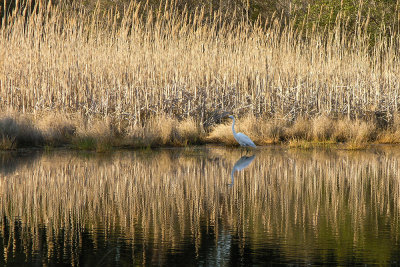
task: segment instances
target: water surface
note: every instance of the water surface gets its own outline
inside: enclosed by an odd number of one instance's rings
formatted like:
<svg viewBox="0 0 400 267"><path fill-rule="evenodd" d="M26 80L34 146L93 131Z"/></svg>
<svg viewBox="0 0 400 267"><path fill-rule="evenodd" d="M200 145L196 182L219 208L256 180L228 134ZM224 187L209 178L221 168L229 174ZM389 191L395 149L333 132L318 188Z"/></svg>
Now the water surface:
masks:
<svg viewBox="0 0 400 267"><path fill-rule="evenodd" d="M215 265L220 266L274 263L293 264L400 264L400 176L399 172L400 148L378 147L364 151L353 152L337 150L289 150L277 147L262 148L252 152L216 147L198 147L149 151L119 151L108 154L80 153L67 151L12 153L0 153L0 265L14 266L29 265L101 266L158 265Z"/></svg>

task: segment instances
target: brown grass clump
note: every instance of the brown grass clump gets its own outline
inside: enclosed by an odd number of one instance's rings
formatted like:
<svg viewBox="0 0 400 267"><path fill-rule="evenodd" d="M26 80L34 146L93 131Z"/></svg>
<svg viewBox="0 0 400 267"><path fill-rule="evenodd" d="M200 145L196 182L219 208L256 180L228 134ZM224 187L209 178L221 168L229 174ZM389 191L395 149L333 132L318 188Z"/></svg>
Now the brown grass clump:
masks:
<svg viewBox="0 0 400 267"><path fill-rule="evenodd" d="M135 126L128 135L132 141L127 143L136 147L167 146L185 146L191 144L197 144L202 142L202 131L199 125L191 118L180 121L165 114L161 114L153 117L143 126Z"/></svg>
<svg viewBox="0 0 400 267"><path fill-rule="evenodd" d="M334 139L339 142L351 142L354 144L364 144L371 141L375 140L376 136L376 126L371 122L369 122L358 120L341 119L336 121L333 125L334 129L333 138Z"/></svg>
<svg viewBox="0 0 400 267"><path fill-rule="evenodd" d="M312 122L304 117L299 117L294 123L294 124L289 127L288 126L287 133L288 137L293 140L311 140L312 134Z"/></svg>
<svg viewBox="0 0 400 267"><path fill-rule="evenodd" d="M12 149L17 147L26 146L35 146L39 145L43 143L43 136L32 123L32 121L25 117L13 115L4 115L0 117L0 128L1 148L6 149Z"/></svg>
<svg viewBox="0 0 400 267"><path fill-rule="evenodd" d="M202 142L203 136L203 131L197 122L192 118L188 118L184 120L180 122L179 122L176 128L178 136L178 143L182 145L195 144Z"/></svg>
<svg viewBox="0 0 400 267"><path fill-rule="evenodd" d="M216 125L207 136L206 141L213 143L219 143L229 145L238 145L237 141L234 138L232 131L232 120L226 117L226 122L223 124ZM261 132L260 129L260 124L256 124L256 118L250 114L249 116L242 118L235 118L235 130L237 133L241 132L245 134L251 138L254 142L259 141Z"/></svg>
<svg viewBox="0 0 400 267"><path fill-rule="evenodd" d="M175 123L174 119L170 117L163 114L152 118L148 122L144 128L144 132L143 137L148 144L153 145L157 145L155 146L165 145L171 142L171 138L174 133L175 135L174 129L175 131Z"/></svg>
<svg viewBox="0 0 400 267"><path fill-rule="evenodd" d="M376 127L370 122L356 120L351 125L350 130L351 128L351 134L349 139L359 143L365 143L374 140L376 137Z"/></svg>
<svg viewBox="0 0 400 267"><path fill-rule="evenodd" d="M324 115L322 115L317 117L312 120L312 136L315 141L327 141L331 139L334 131L334 125L332 119Z"/></svg>
<svg viewBox="0 0 400 267"><path fill-rule="evenodd" d="M103 152L107 151L111 149L114 143L115 134L112 130L112 127L109 121L100 119L96 119L91 121L86 125L81 125L77 129L76 134L72 140L74 147L75 145L78 149L89 150L95 150L98 152Z"/></svg>
<svg viewBox="0 0 400 267"><path fill-rule="evenodd" d="M396 144L400 143L400 134L398 131L394 131L388 130L389 131L385 131L379 134L378 137L377 142L383 144Z"/></svg>
<svg viewBox="0 0 400 267"><path fill-rule="evenodd" d="M344 142L348 141L350 136L351 136L350 129L351 121L347 119L339 119L338 121L337 119L335 126L334 139L338 142Z"/></svg>
<svg viewBox="0 0 400 267"><path fill-rule="evenodd" d="M289 139L289 147L309 148L322 145L329 145L337 142L346 143L345 149L361 149L366 147L368 142L376 140L376 134L377 132L376 125L369 121L342 119L334 120L324 116L319 116L311 120L300 118L294 124L287 129Z"/></svg>
<svg viewBox="0 0 400 267"><path fill-rule="evenodd" d="M393 125L388 129L378 134L377 140L379 143L392 144L396 144L400 143L400 115L399 113L395 113L393 117Z"/></svg>
<svg viewBox="0 0 400 267"><path fill-rule="evenodd" d="M276 119L266 119L260 118L250 114L242 118L236 118L235 129L237 133L241 132L247 135L257 145L274 144L284 140L285 136L285 128L284 130L285 123ZM207 137L207 141L215 143L221 143L229 145L237 145L237 143L233 136L232 129L232 122L229 118L225 124L221 124L214 127Z"/></svg>
<svg viewBox="0 0 400 267"><path fill-rule="evenodd" d="M284 120L279 120L276 118L268 119L257 117L253 115L249 115L243 118L240 122L240 129L243 129L243 133L249 136L256 144L260 145L271 144L275 144L281 141L285 138L285 130L284 128L286 124Z"/></svg>
<svg viewBox="0 0 400 267"><path fill-rule="evenodd" d="M54 114L47 114L38 117L40 118L37 121L37 126L43 134L44 138L45 144L49 146L57 146L64 145L70 143L76 132L77 128L83 121L81 118L76 118L60 113Z"/></svg>
<svg viewBox="0 0 400 267"><path fill-rule="evenodd" d="M231 124L227 123L223 124L220 124L215 126L211 131L206 138L206 141L213 143L220 143L228 145L236 145L237 143L235 139L234 138L231 127Z"/></svg>
<svg viewBox="0 0 400 267"><path fill-rule="evenodd" d="M206 136L200 124L190 117L181 121L165 114L158 115L148 119L146 124L142 126L138 125L131 127L130 131L122 133L117 130L113 121L101 118L86 120L79 115L71 116L57 114L38 116L38 119L11 115L0 117L0 150L14 149L20 146L44 146L49 147L71 145L76 148L86 150L107 151L114 147L124 146L135 147L183 146L195 144L200 144L205 142L232 145L238 145L232 134L231 121L215 126ZM288 141L289 147L298 147L307 148L328 145L335 143L348 143L349 147L364 148L368 142L389 143L398 143L400 139L400 124L397 116L394 121L393 126L387 130L379 130L375 124L370 121L342 119L334 120L322 115L311 120L300 118L291 125L285 120L259 118L253 115L248 115L242 118L238 118L235 126L236 132L242 132L247 135L258 145L274 144Z"/></svg>

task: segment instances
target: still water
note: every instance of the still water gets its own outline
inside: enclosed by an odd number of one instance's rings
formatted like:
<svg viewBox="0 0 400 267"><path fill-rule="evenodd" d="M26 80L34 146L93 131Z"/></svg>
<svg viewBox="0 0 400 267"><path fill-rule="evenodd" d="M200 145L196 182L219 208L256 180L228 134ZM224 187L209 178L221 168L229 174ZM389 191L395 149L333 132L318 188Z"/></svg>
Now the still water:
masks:
<svg viewBox="0 0 400 267"><path fill-rule="evenodd" d="M68 151L9 153L0 154L0 265L13 266L29 265L70 266L189 265L215 266L279 264L400 264L400 148L377 147L364 151L353 152L337 150L292 150L276 147L263 148L250 152L220 147L177 148L148 151L119 151L108 154L82 153Z"/></svg>

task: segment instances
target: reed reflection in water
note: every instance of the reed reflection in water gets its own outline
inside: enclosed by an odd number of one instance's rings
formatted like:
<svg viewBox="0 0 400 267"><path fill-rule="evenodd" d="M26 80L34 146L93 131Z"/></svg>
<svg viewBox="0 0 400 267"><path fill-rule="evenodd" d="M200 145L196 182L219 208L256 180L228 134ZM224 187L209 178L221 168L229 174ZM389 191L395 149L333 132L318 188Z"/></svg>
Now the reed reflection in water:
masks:
<svg viewBox="0 0 400 267"><path fill-rule="evenodd" d="M364 152L286 150L272 147L260 150L243 171L236 172L234 185L228 186L240 154L240 150L215 147L188 149L166 149L154 151L120 151L108 155L80 154L70 152L38 153L23 157L4 154L0 155L0 250L0 265L40 264L53 265L61 263L68 265L123 265L138 264L169 265L183 263L213 265L279 263L307 263L356 264L360 263L397 264L400 259L400 184L399 169L400 149L382 148Z"/></svg>

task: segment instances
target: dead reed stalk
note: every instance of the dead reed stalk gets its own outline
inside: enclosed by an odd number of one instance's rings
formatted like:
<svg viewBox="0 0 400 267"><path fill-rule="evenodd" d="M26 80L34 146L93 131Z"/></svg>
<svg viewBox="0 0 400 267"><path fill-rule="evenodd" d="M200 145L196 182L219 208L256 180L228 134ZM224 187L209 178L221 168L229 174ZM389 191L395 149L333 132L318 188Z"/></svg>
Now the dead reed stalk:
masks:
<svg viewBox="0 0 400 267"><path fill-rule="evenodd" d="M343 30L347 19L338 13L334 29L329 32L309 32L306 40L301 29L295 29L293 23L282 25L277 17L265 24L224 24L225 18L219 11L210 17L205 17L202 9L193 14L178 10L172 5L165 6L162 15L142 5L133 3L123 14L112 13L88 15L81 11L74 13L64 13L56 6L48 4L39 4L31 15L24 15L24 10L15 10L0 29L0 109L30 114L59 112L66 113L79 113L86 118L99 116L110 119L122 128L143 123L156 114L165 114L179 119L192 118L206 127L216 124L215 116L226 110L234 111L240 115L248 113L266 118L286 117L293 121L299 117L312 118L321 114L337 117L364 118L378 114L383 121L391 121L394 112L399 110L399 35L395 33L389 38L377 35L375 45L370 47L368 33L361 31L357 37Z"/></svg>
<svg viewBox="0 0 400 267"><path fill-rule="evenodd" d="M129 136L133 129L155 125L153 120L159 116L179 121L194 122L207 132L218 124L223 111L234 112L238 117L261 118L262 130L253 128L254 137L259 144L276 143L289 134L297 138L330 139L333 134L320 118L326 118L325 124L342 117L354 120L374 121L375 128L387 130L399 108L400 67L399 54L400 35L394 32L391 38L379 35L371 48L368 34L361 29L356 37L345 30L346 17L339 13L332 31L326 32L308 31L306 39L302 30L294 27L294 22L283 23L276 16L266 23L243 23L230 24L220 11L207 18L201 8L192 14L176 9L172 3L159 7L165 10L160 12L134 2L121 15L115 12L87 14L83 10L67 13L55 5L41 3L35 6L35 13L17 8L0 27L0 112L11 111L36 118L53 114L79 115L87 132L89 122L101 120L115 136ZM165 130L158 137L154 137L155 128L145 132L150 134L138 143L144 143L151 139L156 144L183 144L189 141ZM74 131L69 125L59 130L52 142L57 143ZM300 129L299 118L314 120L312 133L306 133L308 129ZM294 131L284 132L287 122L296 124ZM181 129L192 140L201 138ZM54 127L50 124L44 135L48 137ZM188 126L167 127L176 129Z"/></svg>

